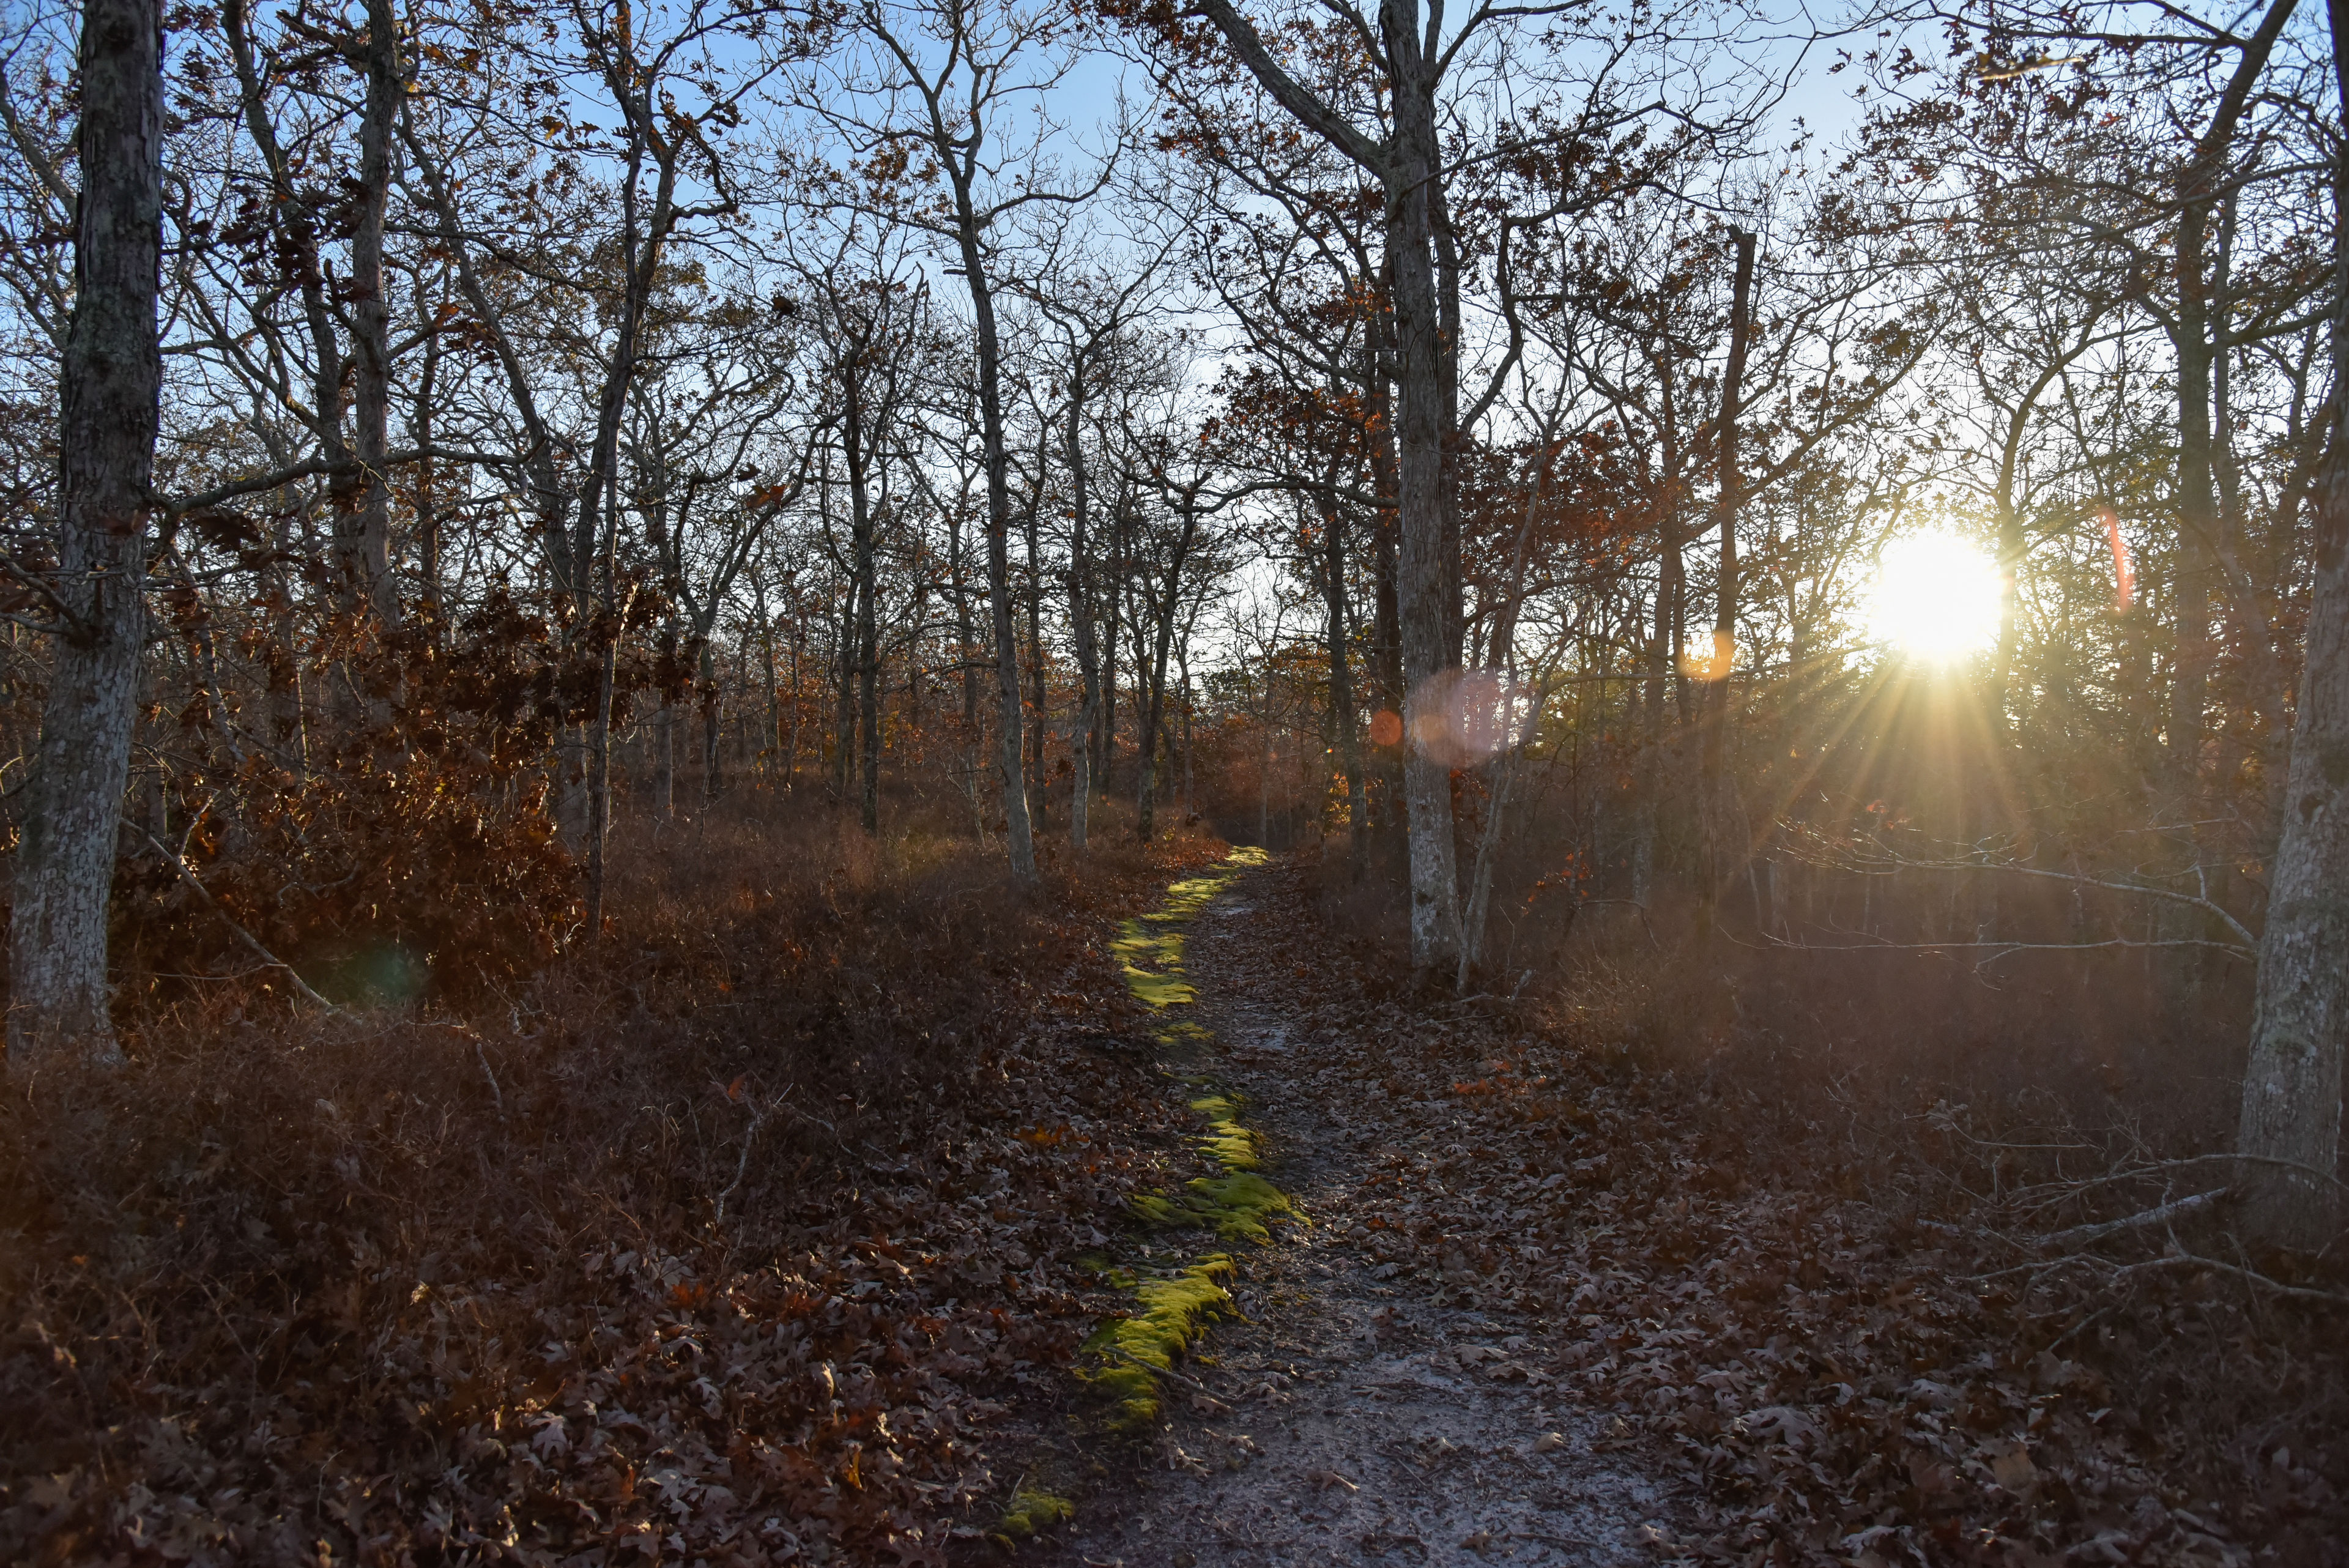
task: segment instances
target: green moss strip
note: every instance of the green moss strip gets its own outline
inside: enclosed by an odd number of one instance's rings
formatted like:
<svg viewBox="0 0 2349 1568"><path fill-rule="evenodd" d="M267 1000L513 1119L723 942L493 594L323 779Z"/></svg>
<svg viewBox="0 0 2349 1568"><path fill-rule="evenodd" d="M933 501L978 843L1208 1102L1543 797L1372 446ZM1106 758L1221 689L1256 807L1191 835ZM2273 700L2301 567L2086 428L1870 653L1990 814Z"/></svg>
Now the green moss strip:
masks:
<svg viewBox="0 0 2349 1568"><path fill-rule="evenodd" d="M1269 863L1269 856L1260 848L1247 847L1233 851L1225 863L1228 868L1176 882L1169 888L1167 902L1159 909L1122 923L1111 948L1121 962L1130 990L1137 999L1155 1010L1195 1001L1195 992L1183 977L1184 932L1161 928L1185 924L1235 881L1242 869Z"/></svg>
<svg viewBox="0 0 2349 1568"><path fill-rule="evenodd" d="M1260 1164L1256 1136L1237 1121L1238 1105L1235 1097L1214 1094L1192 1102L1192 1108L1208 1117L1210 1132L1200 1139L1203 1148L1226 1170L1255 1170Z"/></svg>
<svg viewBox="0 0 2349 1568"><path fill-rule="evenodd" d="M1236 1268L1228 1255L1215 1253L1171 1275L1142 1279L1134 1287L1139 1310L1132 1316L1102 1322L1083 1345L1100 1364L1079 1371L1079 1377L1114 1404L1109 1425L1118 1430L1137 1430L1154 1425L1161 1412L1160 1374L1171 1370L1176 1357L1204 1333L1207 1322L1230 1311L1232 1299L1222 1282Z"/></svg>
<svg viewBox="0 0 2349 1568"><path fill-rule="evenodd" d="M999 1522L999 1534L1013 1541L1030 1539L1041 1530L1067 1521L1076 1512L1073 1502L1063 1497L1022 1485L1014 1494Z"/></svg>
<svg viewBox="0 0 2349 1568"><path fill-rule="evenodd" d="M1236 1269L1231 1256L1219 1251L1171 1273L1139 1278L1111 1267L1101 1270L1104 1281L1133 1291L1138 1309L1132 1316L1103 1322L1084 1343L1090 1364L1078 1368L1079 1378L1112 1402L1111 1427L1132 1431L1154 1426L1161 1412L1161 1377L1215 1318L1231 1311L1231 1298L1223 1282ZM1257 1136L1238 1120L1242 1103L1234 1094L1209 1092L1191 1103L1207 1119L1207 1131L1196 1140L1220 1174L1193 1179L1178 1192L1135 1194L1128 1203L1138 1220L1156 1227L1212 1230L1224 1243L1270 1244L1270 1221L1297 1214L1289 1199L1257 1172L1261 1158ZM1267 864L1270 857L1259 848L1234 850L1224 870L1174 883L1164 909L1122 924L1112 946L1134 996L1154 1010L1196 1002L1195 991L1183 976L1184 933L1159 928L1186 923L1236 880L1241 868ZM1164 1046L1209 1044L1213 1033L1195 1022L1171 1021L1155 1036Z"/></svg>
<svg viewBox="0 0 2349 1568"><path fill-rule="evenodd" d="M1138 1194L1129 1199L1129 1206L1137 1218L1149 1225L1172 1229L1212 1229L1224 1242L1248 1241L1257 1245L1269 1245L1271 1220L1296 1215L1292 1201L1269 1182L1252 1172L1243 1171L1191 1179L1182 1192Z"/></svg>

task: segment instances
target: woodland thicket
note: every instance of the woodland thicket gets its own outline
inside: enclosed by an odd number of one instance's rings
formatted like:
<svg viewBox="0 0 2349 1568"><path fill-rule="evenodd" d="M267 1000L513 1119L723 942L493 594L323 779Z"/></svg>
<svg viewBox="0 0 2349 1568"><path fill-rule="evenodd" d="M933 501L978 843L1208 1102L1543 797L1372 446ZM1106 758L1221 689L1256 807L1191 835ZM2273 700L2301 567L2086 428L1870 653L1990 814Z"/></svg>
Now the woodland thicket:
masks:
<svg viewBox="0 0 2349 1568"><path fill-rule="evenodd" d="M338 1551L418 1551L425 1490L368 1505L366 1479L525 1442L474 1418L528 1339L638 1331L745 1292L841 1343L941 1343L1009 1377L1066 1351L1078 1297L988 1253L954 1313L851 1324L884 1255L834 1225L856 1161L760 1152L765 1126L914 1180L872 1119L938 1117L956 1203L1043 1149L1007 1075L1111 992L1081 931L1216 836L1319 857L1322 916L1421 1002L1588 1014L1682 1067L1857 1106L2110 1199L2097 1240L2160 1247L2282 1311L2337 1311L2342 1048L2349 1033L2349 6L1940 0L1787 19L1731 5L1147 3L407 0L36 1L0 19L0 807L6 840L9 1378L46 1412L10 1464L14 1539L88 1542L122 1525L124 1466L214 1468L226 1438L124 1414L183 1408L235 1345L251 1380L226 1411L319 1447L270 1473L347 1480ZM866 1357L879 1393L761 1474L797 1508L922 1391L932 1362ZM1961 647L1920 651L1961 581L1889 618L1872 585L1919 538L1987 560L1991 596ZM944 1417L826 1539L870 1545L962 1482ZM326 1406L421 1411L402 1456L337 1465ZM700 1253L752 1191L790 1267ZM208 1503L178 1556L276 1525ZM439 1305L470 1257L496 1260L502 1301ZM1089 1231L1105 1176L1036 1224ZM2040 1168L2048 1127L2082 1139L2071 1167ZM346 1342L395 1318L387 1361Z"/></svg>

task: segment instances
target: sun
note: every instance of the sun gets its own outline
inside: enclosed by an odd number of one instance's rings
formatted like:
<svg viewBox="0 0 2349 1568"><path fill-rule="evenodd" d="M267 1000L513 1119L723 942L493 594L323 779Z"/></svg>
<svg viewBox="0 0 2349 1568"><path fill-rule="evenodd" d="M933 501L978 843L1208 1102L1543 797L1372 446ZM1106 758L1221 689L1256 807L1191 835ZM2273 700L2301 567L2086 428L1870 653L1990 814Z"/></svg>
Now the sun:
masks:
<svg viewBox="0 0 2349 1568"><path fill-rule="evenodd" d="M1987 552L1956 535L1936 532L1905 535L1884 547L1869 594L1868 628L1874 640L1898 646L1914 657L1936 662L1951 662L1992 645L2000 629L2003 579L1997 563Z"/></svg>

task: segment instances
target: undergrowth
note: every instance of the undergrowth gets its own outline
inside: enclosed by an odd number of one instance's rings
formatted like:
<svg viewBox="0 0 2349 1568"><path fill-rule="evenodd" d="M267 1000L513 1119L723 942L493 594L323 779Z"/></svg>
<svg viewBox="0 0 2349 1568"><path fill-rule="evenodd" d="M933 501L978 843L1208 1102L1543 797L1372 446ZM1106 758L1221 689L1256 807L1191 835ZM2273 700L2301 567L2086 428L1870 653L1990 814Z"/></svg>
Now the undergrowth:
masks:
<svg viewBox="0 0 2349 1568"><path fill-rule="evenodd" d="M1106 843L1030 899L1009 895L998 852L918 832L878 845L815 809L729 815L614 840L613 924L596 943L464 1013L395 1010L295 1017L258 989L221 988L134 1022L129 1069L16 1077L0 1116L0 1558L13 1563L546 1561L632 1545L745 1564L816 1557L939 1563L955 1534L983 1535L996 1518L984 1397L1058 1375L1096 1308L1073 1261L1152 1164L1127 1135L1134 1069L1086 1045L1119 981L1097 936L1206 846L1181 841L1150 856Z"/></svg>

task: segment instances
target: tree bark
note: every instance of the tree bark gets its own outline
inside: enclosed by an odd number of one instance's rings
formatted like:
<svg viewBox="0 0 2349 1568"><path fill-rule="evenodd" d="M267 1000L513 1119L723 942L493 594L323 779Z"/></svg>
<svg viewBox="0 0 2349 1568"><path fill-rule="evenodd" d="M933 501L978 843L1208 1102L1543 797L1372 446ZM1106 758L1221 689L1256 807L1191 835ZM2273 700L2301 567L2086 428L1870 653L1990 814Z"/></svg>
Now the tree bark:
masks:
<svg viewBox="0 0 2349 1568"><path fill-rule="evenodd" d="M1124 581L1131 519L1132 486L1130 475L1122 479L1112 515L1112 535L1107 590L1102 596L1105 611L1101 640L1102 669L1095 773L1101 800L1104 805L1111 799L1116 748L1117 697L1122 600L1117 586Z"/></svg>
<svg viewBox="0 0 2349 1568"><path fill-rule="evenodd" d="M1046 751L1048 702L1044 653L1041 643L1041 614L1045 586L1040 543L1040 534L1049 431L1040 431L1035 491L1025 512L1024 538L1027 572L1027 616L1030 676L1028 761L1031 826L1048 825Z"/></svg>
<svg viewBox="0 0 2349 1568"><path fill-rule="evenodd" d="M721 711L722 691L709 639L703 637L699 658L702 720L703 805L705 811L716 802L722 791Z"/></svg>
<svg viewBox="0 0 2349 1568"><path fill-rule="evenodd" d="M1403 682L1403 782L1409 839L1412 960L1420 976L1449 974L1459 943L1459 898L1451 800L1449 708L1457 657L1459 607L1454 537L1447 528L1445 438L1456 421L1450 347L1444 333L1437 251L1444 166L1434 102L1444 59L1434 26L1423 37L1420 0L1380 0L1379 50L1386 68L1390 119L1382 140L1367 135L1287 75L1254 27L1226 0L1194 0L1195 10L1213 23L1248 70L1288 111L1379 182L1384 195L1385 258L1394 335L1400 551L1398 586Z"/></svg>
<svg viewBox="0 0 2349 1568"><path fill-rule="evenodd" d="M2314 493L2314 579L2282 826L2258 967L2250 1057L2244 1080L2238 1150L2247 1156L2293 1162L2310 1173L2263 1168L2244 1173L2253 1185L2244 1217L2254 1238L2271 1244L2313 1252L2328 1244L2338 1228L2339 1202L2330 1179L2338 1168L2344 1043L2349 1039L2349 400L2335 399L2325 477ZM2334 164L2333 364L2349 364L2349 158ZM2336 90L2344 111L2349 105L2349 0L2329 0Z"/></svg>
<svg viewBox="0 0 2349 1568"><path fill-rule="evenodd" d="M1330 702L1332 725L1348 788L1350 867L1358 876L1363 862L1366 809L1355 697L1350 666L1348 603L1344 573L1343 515L1333 496L1328 497L1323 505L1323 581L1326 616L1325 629L1330 676Z"/></svg>
<svg viewBox="0 0 2349 1568"><path fill-rule="evenodd" d="M160 413L160 362L157 319L161 239L162 16L154 0L86 0L82 17L78 164L84 182L75 214L75 302L61 365L59 597L71 615L59 632L15 884L7 1040L9 1061L20 1069L73 1055L109 1064L120 1060L109 1013L107 923L123 792L126 786L144 626L145 528Z"/></svg>
<svg viewBox="0 0 2349 1568"><path fill-rule="evenodd" d="M1433 62L1422 58L1414 0L1385 0L1381 11L1384 43L1393 66L1393 154L1388 183L1387 245L1393 287L1400 516L1399 600L1403 679L1404 794L1408 827L1411 950L1413 971L1422 976L1449 975L1459 955L1459 909L1448 742L1457 612L1445 592L1452 580L1445 529L1444 434L1450 421L1444 395L1446 373L1433 256L1433 182L1442 175L1434 119Z"/></svg>
<svg viewBox="0 0 2349 1568"><path fill-rule="evenodd" d="M1198 514L1197 496L1203 478L1177 495L1177 508L1183 523L1169 565L1163 602L1152 605L1154 648L1149 666L1138 672L1147 690L1142 694L1141 732L1138 757L1141 777L1137 795L1137 836L1142 844L1150 842L1154 831L1154 810L1167 671L1180 606L1182 574L1195 535Z"/></svg>
<svg viewBox="0 0 2349 1568"><path fill-rule="evenodd" d="M435 647L439 646L442 633L441 542L436 466L429 455L418 458L414 482L419 575L419 608ZM442 348L439 331L428 334L412 407L413 439L418 448L429 450L431 443ZM437 318L419 278L415 293L418 319L431 322Z"/></svg>
<svg viewBox="0 0 2349 1568"><path fill-rule="evenodd" d="M987 569L998 683L999 756L1009 867L1016 883L1032 887L1039 879L1022 772L1022 705L1008 551L1011 510L1002 400L999 339L991 291L986 279L980 232L967 174L958 169L954 181L957 236L974 315L987 499ZM951 160L954 148L941 149Z"/></svg>
<svg viewBox="0 0 2349 1568"><path fill-rule="evenodd" d="M1100 658L1095 640L1087 567L1089 487L1082 447L1084 358L1081 353L1072 366L1064 452L1071 493L1071 551L1067 587L1081 684L1080 709L1071 726L1071 749L1073 772L1070 837L1072 849L1083 850L1087 843L1095 722L1100 707Z"/></svg>
<svg viewBox="0 0 2349 1568"><path fill-rule="evenodd" d="M868 431L862 384L846 388L843 435L850 492L854 605L854 645L857 717L862 744L862 786L859 795L860 823L869 836L878 832L879 693L876 524L871 502L868 445L875 432ZM847 374L861 380L864 371L861 364Z"/></svg>
<svg viewBox="0 0 2349 1568"><path fill-rule="evenodd" d="M357 51L367 88L359 137L358 201L351 244L352 340L354 454L359 465L350 506L335 516L346 593L353 607L365 606L384 628L398 625L401 608L391 563L388 474L389 331L383 252L393 121L404 92L397 50L398 21L392 0L366 0L367 33Z"/></svg>
<svg viewBox="0 0 2349 1568"><path fill-rule="evenodd" d="M1724 370L1717 444L1719 466L1715 512L1719 540L1719 562L1712 662L1709 668L1700 762L1701 822L1707 858L1703 893L1708 908L1741 864L1749 847L1743 817L1733 823L1724 773L1724 753L1730 710L1730 685L1740 591L1737 523L1741 496L1739 412L1751 330L1751 300L1756 239L1753 233L1733 228L1730 232L1735 253L1727 364Z"/></svg>

